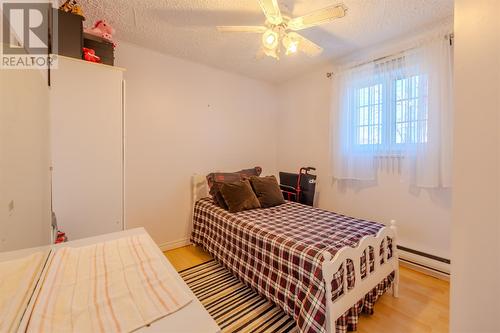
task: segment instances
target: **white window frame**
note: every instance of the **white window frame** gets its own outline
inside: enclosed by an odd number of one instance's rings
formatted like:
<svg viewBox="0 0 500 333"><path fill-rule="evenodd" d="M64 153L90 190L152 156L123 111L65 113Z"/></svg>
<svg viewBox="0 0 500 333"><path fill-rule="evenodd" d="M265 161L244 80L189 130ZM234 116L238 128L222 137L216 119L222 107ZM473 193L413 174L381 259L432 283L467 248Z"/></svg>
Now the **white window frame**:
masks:
<svg viewBox="0 0 500 333"><path fill-rule="evenodd" d="M427 75L424 73L412 73L401 76L389 76L384 80L370 80L371 78L357 84L351 88L350 99L351 97L351 114L352 118L351 127L351 142L354 148L360 152L366 151L371 152L375 149L379 150L381 155L399 155L406 149L417 144L428 144L428 117L427 110L428 88ZM419 116L422 111L415 111L417 116L415 120L408 116L403 117L404 121L398 122L410 124L413 122L418 122L425 121L425 139L419 141L419 135L412 139L409 132L403 142L398 142L397 135L397 102L409 103L409 100L414 100L419 106L424 105L425 111L425 117L422 118ZM401 80L408 80L418 76L419 84L425 84L424 94L420 94L421 88L415 87L417 98L407 95L405 99L397 100L397 82ZM367 104L360 105L360 94L363 89L369 89L378 86L381 91L379 102L368 100ZM366 143L360 143L361 136L359 131L360 127L366 127L369 129L379 125L380 133L377 142L371 142L374 138L369 130L367 134ZM369 109L376 105L381 108L379 112L379 122L375 124L371 122L373 114ZM368 107L368 124L360 120L361 112L361 107ZM414 129L418 131L419 127L417 124ZM368 99L371 97L369 93Z"/></svg>

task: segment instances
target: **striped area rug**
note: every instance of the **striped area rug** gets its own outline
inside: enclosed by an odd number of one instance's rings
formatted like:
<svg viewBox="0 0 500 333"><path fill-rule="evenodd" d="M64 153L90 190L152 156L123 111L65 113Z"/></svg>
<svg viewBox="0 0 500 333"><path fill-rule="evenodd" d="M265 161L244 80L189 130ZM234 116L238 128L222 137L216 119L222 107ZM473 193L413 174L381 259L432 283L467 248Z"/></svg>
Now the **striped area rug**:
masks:
<svg viewBox="0 0 500 333"><path fill-rule="evenodd" d="M297 332L295 322L278 307L259 295L241 282L226 269L213 260L178 272L220 327L223 332L253 332L257 333L270 332L276 333Z"/></svg>

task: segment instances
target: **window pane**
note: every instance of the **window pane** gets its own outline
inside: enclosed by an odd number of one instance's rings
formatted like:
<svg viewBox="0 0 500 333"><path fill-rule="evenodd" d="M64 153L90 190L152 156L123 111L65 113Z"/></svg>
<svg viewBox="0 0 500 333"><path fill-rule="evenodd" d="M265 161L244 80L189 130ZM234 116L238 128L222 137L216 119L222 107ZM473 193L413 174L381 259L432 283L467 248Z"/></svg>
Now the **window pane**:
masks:
<svg viewBox="0 0 500 333"><path fill-rule="evenodd" d="M403 106L402 102L398 101L397 103L396 101L396 122L402 122L404 120L403 111Z"/></svg>
<svg viewBox="0 0 500 333"><path fill-rule="evenodd" d="M424 143L428 141L427 134L427 83L424 77L416 75L409 77L395 80L395 136L393 139L395 143L407 144L408 143Z"/></svg>
<svg viewBox="0 0 500 333"><path fill-rule="evenodd" d="M401 80L397 80L396 83L396 100L398 100L402 99L402 82Z"/></svg>
<svg viewBox="0 0 500 333"><path fill-rule="evenodd" d="M372 122L375 124L379 124L380 122L380 107L379 105L375 105L373 108L372 118Z"/></svg>
<svg viewBox="0 0 500 333"><path fill-rule="evenodd" d="M396 143L404 143L407 135L407 128L408 124L406 123L397 123L396 126Z"/></svg>
<svg viewBox="0 0 500 333"><path fill-rule="evenodd" d="M358 140L359 144L368 144L368 126L363 126L358 128Z"/></svg>
<svg viewBox="0 0 500 333"><path fill-rule="evenodd" d="M356 111L357 115L356 116L357 122L356 126L357 130L357 144L362 145L366 145L381 144L382 134L381 135L382 127L382 84L377 84L357 89L357 95L358 105Z"/></svg>

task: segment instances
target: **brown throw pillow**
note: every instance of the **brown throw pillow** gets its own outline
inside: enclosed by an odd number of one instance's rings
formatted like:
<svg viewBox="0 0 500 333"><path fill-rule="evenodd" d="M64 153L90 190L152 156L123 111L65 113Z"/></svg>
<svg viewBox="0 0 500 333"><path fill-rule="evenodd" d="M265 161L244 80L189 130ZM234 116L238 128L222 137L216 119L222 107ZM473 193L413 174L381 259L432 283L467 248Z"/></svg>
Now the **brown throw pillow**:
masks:
<svg viewBox="0 0 500 333"><path fill-rule="evenodd" d="M216 182L218 181L214 182L210 190L210 193L212 196L215 204L222 208L228 211L228 207L220 191L220 189L224 183L225 182Z"/></svg>
<svg viewBox="0 0 500 333"><path fill-rule="evenodd" d="M276 206L285 203L283 196L278 183L275 176L260 177L252 176L250 180L252 187L259 201L262 208L266 208Z"/></svg>
<svg viewBox="0 0 500 333"><path fill-rule="evenodd" d="M219 191L222 184L228 182L234 182L246 179L251 176L259 176L262 171L262 167L253 167L255 168L245 169L236 172L228 173L217 172L208 174L206 177L209 188L209 193L212 197L215 204L227 210L228 208L222 196Z"/></svg>
<svg viewBox="0 0 500 333"><path fill-rule="evenodd" d="M260 208L260 204L248 180L244 180L240 181L223 183L220 188L220 192L222 195L226 204L227 204L230 213L234 213L242 211L251 209Z"/></svg>

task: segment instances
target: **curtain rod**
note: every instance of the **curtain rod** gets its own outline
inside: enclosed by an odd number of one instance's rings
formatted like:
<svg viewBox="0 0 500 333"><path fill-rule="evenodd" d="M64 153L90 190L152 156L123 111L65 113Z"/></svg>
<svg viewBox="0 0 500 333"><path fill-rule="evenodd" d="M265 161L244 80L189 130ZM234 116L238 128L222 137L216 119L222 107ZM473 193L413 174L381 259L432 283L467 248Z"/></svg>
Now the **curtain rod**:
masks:
<svg viewBox="0 0 500 333"><path fill-rule="evenodd" d="M415 49L419 47L417 45L416 47L412 47L398 52L393 54L388 55L377 58L362 62L347 68L347 69L351 69L363 66L371 63L375 63L386 59L393 58L397 57L407 52ZM445 39L449 39L450 43L450 47L451 46L453 45L454 37L454 33L450 33L450 34L445 35ZM326 72L326 77L330 79L334 76L335 72Z"/></svg>

